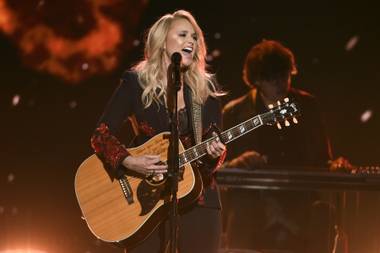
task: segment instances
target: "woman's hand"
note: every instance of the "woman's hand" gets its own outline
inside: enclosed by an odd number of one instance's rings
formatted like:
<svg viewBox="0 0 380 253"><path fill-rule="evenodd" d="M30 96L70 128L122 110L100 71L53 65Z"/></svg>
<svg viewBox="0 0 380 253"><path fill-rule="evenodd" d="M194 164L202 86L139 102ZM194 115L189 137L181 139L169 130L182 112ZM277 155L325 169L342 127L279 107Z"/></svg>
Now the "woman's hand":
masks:
<svg viewBox="0 0 380 253"><path fill-rule="evenodd" d="M156 174L166 173L167 171L168 166L166 164L162 164L160 160L160 156L158 155L143 155L141 156L128 156L123 160L122 164L127 168L134 171L144 175L148 176Z"/></svg>
<svg viewBox="0 0 380 253"><path fill-rule="evenodd" d="M216 138L216 140L213 140L210 144L206 146L207 153L213 158L217 158L223 154L224 151L225 153L226 147L222 142L220 142L219 138ZM217 137L217 134L215 133L212 134L216 137Z"/></svg>

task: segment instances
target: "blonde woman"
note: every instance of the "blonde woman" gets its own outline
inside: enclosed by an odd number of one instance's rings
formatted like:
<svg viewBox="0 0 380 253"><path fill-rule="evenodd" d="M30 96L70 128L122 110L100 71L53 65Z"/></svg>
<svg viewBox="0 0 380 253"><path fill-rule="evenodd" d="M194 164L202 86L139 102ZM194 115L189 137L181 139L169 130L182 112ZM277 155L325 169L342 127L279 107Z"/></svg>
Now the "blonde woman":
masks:
<svg viewBox="0 0 380 253"><path fill-rule="evenodd" d="M120 85L114 93L105 110L91 139L92 146L97 154L106 166L110 175L115 177L121 173L130 171L147 176L157 173L161 174L167 172L167 166L159 162L159 156L150 154L135 156L129 154L120 137L123 124L128 121L133 125L134 146L141 145L157 134L169 130L169 117L166 104L167 88L167 71L171 61L171 57L174 52L178 52L182 55L181 70L183 77L183 84L178 94L178 108L179 130L181 138L188 147L196 143L194 132L195 125L192 110L194 103L200 105L202 118L200 119L203 133L213 125L221 126L221 106L217 97L218 93L211 75L206 70L205 58L206 54L206 47L202 31L192 15L188 11L180 10L170 14L164 15L150 28L146 38L144 53L144 59L131 69L123 74ZM201 196L193 203L180 211L178 249L182 253L198 252L211 253L217 251L221 226L220 221L220 203L216 186L213 182L213 173L224 158L226 148L220 141L213 141L207 148L208 156L201 162L204 166L199 166L199 171L202 176L203 190ZM169 241L169 223L166 219L149 237L137 246L132 248L127 247L128 252L165 252Z"/></svg>

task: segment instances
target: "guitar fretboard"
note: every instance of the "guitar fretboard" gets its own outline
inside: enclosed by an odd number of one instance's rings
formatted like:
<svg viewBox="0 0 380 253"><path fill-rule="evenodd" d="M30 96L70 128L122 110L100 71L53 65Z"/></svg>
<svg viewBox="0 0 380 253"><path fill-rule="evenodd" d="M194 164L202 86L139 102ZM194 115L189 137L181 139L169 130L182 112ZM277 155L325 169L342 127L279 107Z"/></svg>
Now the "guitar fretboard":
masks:
<svg viewBox="0 0 380 253"><path fill-rule="evenodd" d="M179 166L181 167L186 164L194 161L207 154L207 148L212 141L219 141L219 137L222 142L226 144L238 138L263 125L277 122L280 120L285 120L288 116L293 116L297 109L295 103L287 103L284 105L279 105L275 108L273 108L269 111L259 115L257 115L227 130L223 132L218 136L211 137L205 141L194 146L190 148L179 154Z"/></svg>
<svg viewBox="0 0 380 253"><path fill-rule="evenodd" d="M239 124L221 133L220 136L216 136L212 137L205 141L190 148L183 152L179 156L179 161L180 167L186 164L196 160L208 153L207 152L207 146L213 141L215 141L221 138L221 141L226 144L259 127L263 125L268 120L268 112L263 114L258 115Z"/></svg>

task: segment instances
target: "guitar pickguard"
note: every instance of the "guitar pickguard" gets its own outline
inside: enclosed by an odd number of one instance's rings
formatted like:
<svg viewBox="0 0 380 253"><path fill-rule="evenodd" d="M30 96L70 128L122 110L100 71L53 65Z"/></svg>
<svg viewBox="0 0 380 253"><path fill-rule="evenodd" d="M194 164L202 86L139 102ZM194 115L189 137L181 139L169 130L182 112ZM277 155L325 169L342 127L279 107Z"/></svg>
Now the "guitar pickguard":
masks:
<svg viewBox="0 0 380 253"><path fill-rule="evenodd" d="M169 194L169 193L167 189L166 184L162 184L154 186L150 184L144 180L142 180L138 186L137 189L137 199L141 206L141 211L140 216L144 216L145 215L152 211L152 210L156 205L160 199L168 198Z"/></svg>

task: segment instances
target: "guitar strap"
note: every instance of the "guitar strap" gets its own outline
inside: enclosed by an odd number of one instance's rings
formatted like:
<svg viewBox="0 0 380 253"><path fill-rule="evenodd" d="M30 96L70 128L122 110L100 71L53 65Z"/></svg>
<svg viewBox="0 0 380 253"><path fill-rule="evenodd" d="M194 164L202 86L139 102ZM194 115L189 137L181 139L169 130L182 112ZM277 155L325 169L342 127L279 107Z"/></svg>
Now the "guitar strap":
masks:
<svg viewBox="0 0 380 253"><path fill-rule="evenodd" d="M195 101L192 91L191 93L191 110L192 124L194 136L195 144L197 144L201 143L202 139L202 111L201 109L202 105L196 101Z"/></svg>

